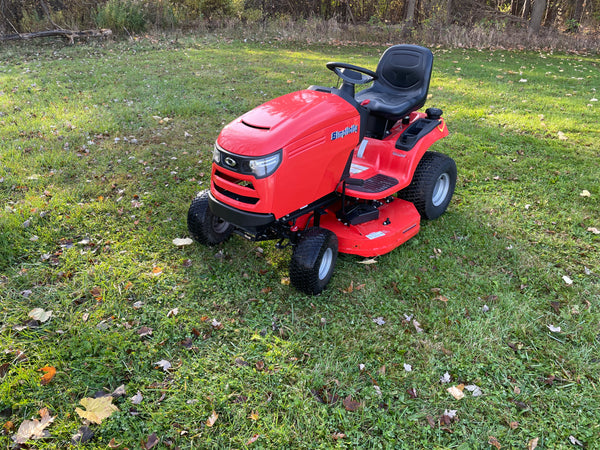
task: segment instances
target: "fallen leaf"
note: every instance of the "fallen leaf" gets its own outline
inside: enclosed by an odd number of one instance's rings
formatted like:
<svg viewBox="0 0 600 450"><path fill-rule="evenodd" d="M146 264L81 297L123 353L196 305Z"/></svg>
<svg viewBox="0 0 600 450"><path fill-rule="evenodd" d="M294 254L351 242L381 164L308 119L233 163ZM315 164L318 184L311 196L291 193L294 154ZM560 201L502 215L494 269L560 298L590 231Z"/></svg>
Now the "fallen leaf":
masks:
<svg viewBox="0 0 600 450"><path fill-rule="evenodd" d="M172 367L171 363L169 361L165 360L161 360L153 364L161 368L166 372Z"/></svg>
<svg viewBox="0 0 600 450"><path fill-rule="evenodd" d="M452 386L446 389L456 400L461 400L465 395L463 391L464 387L464 385L458 385L456 386Z"/></svg>
<svg viewBox="0 0 600 450"><path fill-rule="evenodd" d="M179 247L186 246L193 244L194 241L190 238L177 238L172 241L174 245Z"/></svg>
<svg viewBox="0 0 600 450"><path fill-rule="evenodd" d="M472 396L476 397L482 395L482 391L481 390L478 386L474 385L468 385L464 387L466 388L465 389L472 393Z"/></svg>
<svg viewBox="0 0 600 450"><path fill-rule="evenodd" d="M557 327L553 325L547 325L547 328L552 332L560 333L561 331L561 327Z"/></svg>
<svg viewBox="0 0 600 450"><path fill-rule="evenodd" d="M343 433L335 433L330 437L335 440L343 439L347 436Z"/></svg>
<svg viewBox="0 0 600 450"><path fill-rule="evenodd" d="M488 442L489 444L494 446L495 447L499 450L501 449L501 445L498 440L494 437L493 436L489 436L489 440Z"/></svg>
<svg viewBox="0 0 600 450"><path fill-rule="evenodd" d="M247 441L246 445L249 445L255 442L260 436L259 434L255 434Z"/></svg>
<svg viewBox="0 0 600 450"><path fill-rule="evenodd" d="M408 387L407 392L411 398L415 399L418 398L418 393L416 389L414 388L409 388Z"/></svg>
<svg viewBox="0 0 600 450"><path fill-rule="evenodd" d="M447 372L445 372L443 376L440 379L440 381L442 384L449 383L451 380L450 374Z"/></svg>
<svg viewBox="0 0 600 450"><path fill-rule="evenodd" d="M30 439L40 439L51 436L45 428L49 426L54 421L54 417L51 417L47 408L43 408L39 412L41 420L34 419L32 420L26 420L22 422L17 432L12 438L13 441L18 444L24 444Z"/></svg>
<svg viewBox="0 0 600 450"><path fill-rule="evenodd" d="M152 275L154 276L158 276L162 274L163 273L163 269L159 267L154 267L152 270Z"/></svg>
<svg viewBox="0 0 600 450"><path fill-rule="evenodd" d="M512 421L509 423L509 427L514 430L515 428L516 430L519 426L519 423L516 421Z"/></svg>
<svg viewBox="0 0 600 450"><path fill-rule="evenodd" d="M281 280L281 284L284 285L290 285L290 278L288 277L283 277Z"/></svg>
<svg viewBox="0 0 600 450"><path fill-rule="evenodd" d="M584 447L584 444L572 435L570 435L568 439L574 445L575 445L579 446Z"/></svg>
<svg viewBox="0 0 600 450"><path fill-rule="evenodd" d="M141 403L143 399L143 396L140 391L137 391L136 395L132 396L129 400L133 403L131 404L137 405Z"/></svg>
<svg viewBox="0 0 600 450"><path fill-rule="evenodd" d="M581 197L591 197L591 193L587 190L584 189L580 194Z"/></svg>
<svg viewBox="0 0 600 450"><path fill-rule="evenodd" d="M361 404L357 401L352 398L349 394L343 401L343 405L346 410L352 412L356 411L360 408Z"/></svg>
<svg viewBox="0 0 600 450"><path fill-rule="evenodd" d="M121 445L121 443L119 443L114 439L116 438L112 438L108 444L109 448L114 449L119 448Z"/></svg>
<svg viewBox="0 0 600 450"><path fill-rule="evenodd" d="M219 415L214 411L213 411L211 415L207 420L206 422L206 426L211 427L214 425L217 420Z"/></svg>
<svg viewBox="0 0 600 450"><path fill-rule="evenodd" d="M0 366L0 378L4 377L8 372L10 367L10 363L5 363L1 365Z"/></svg>
<svg viewBox="0 0 600 450"><path fill-rule="evenodd" d="M111 396L115 398L120 397L126 395L125 385L121 385L115 389L112 393Z"/></svg>
<svg viewBox="0 0 600 450"><path fill-rule="evenodd" d="M264 362L262 360L258 360L260 361L256 362L255 366L258 371L260 371L264 370L265 366Z"/></svg>
<svg viewBox="0 0 600 450"><path fill-rule="evenodd" d="M573 284L573 281L569 276L565 275L562 278L565 283L565 284L569 286Z"/></svg>
<svg viewBox="0 0 600 450"><path fill-rule="evenodd" d="M258 413L254 412L252 412L249 417L251 420L256 421L260 418L259 417Z"/></svg>
<svg viewBox="0 0 600 450"><path fill-rule="evenodd" d="M527 447L527 450L534 450L536 449L538 444L539 438L535 438L531 440L530 440Z"/></svg>
<svg viewBox="0 0 600 450"><path fill-rule="evenodd" d="M558 135L559 140L568 140L568 138L562 131L558 131L557 135Z"/></svg>
<svg viewBox="0 0 600 450"><path fill-rule="evenodd" d="M404 363L403 366L404 366L404 370L407 372L411 372L412 370L412 366L409 364Z"/></svg>
<svg viewBox="0 0 600 450"><path fill-rule="evenodd" d="M46 322L47 321L52 317L53 311L46 311L41 308L33 308L28 314L29 317L42 323Z"/></svg>
<svg viewBox="0 0 600 450"><path fill-rule="evenodd" d="M600 230L594 227L588 227L587 230L588 231L596 235L600 234Z"/></svg>
<svg viewBox="0 0 600 450"><path fill-rule="evenodd" d="M177 316L179 312L178 307L171 309L167 314L167 318Z"/></svg>
<svg viewBox="0 0 600 450"><path fill-rule="evenodd" d="M380 326L384 325L386 323L383 317L378 317L374 319L373 318L373 322Z"/></svg>
<svg viewBox="0 0 600 450"><path fill-rule="evenodd" d="M104 396L97 398L84 398L80 400L80 404L86 409L85 411L80 408L75 409L76 413L82 418L97 424L101 424L103 420L111 416L118 408L112 404L113 396Z"/></svg>
<svg viewBox="0 0 600 450"><path fill-rule="evenodd" d="M219 322L215 319L213 319L211 323L211 324L213 328L218 330L223 328L223 326L221 322Z"/></svg>
<svg viewBox="0 0 600 450"><path fill-rule="evenodd" d="M367 265L376 264L378 261L376 259L372 258L368 258L361 261L358 261L358 263Z"/></svg>
<svg viewBox="0 0 600 450"><path fill-rule="evenodd" d="M41 385L45 386L46 385L52 380L56 373L56 368L51 366L45 366L38 370L44 372L45 372L41 379Z"/></svg>
<svg viewBox="0 0 600 450"><path fill-rule="evenodd" d="M413 326L414 326L417 333L422 333L425 331L421 328L420 324L421 325L417 320L413 320Z"/></svg>
<svg viewBox="0 0 600 450"><path fill-rule="evenodd" d="M79 445L88 442L94 436L94 432L90 428L86 426L81 426L76 434L73 435L70 442L74 445Z"/></svg>
<svg viewBox="0 0 600 450"><path fill-rule="evenodd" d="M156 446L159 442L159 440L156 434L157 433L152 433L152 434L148 436L147 440L144 444L143 448L147 450L149 450Z"/></svg>
<svg viewBox="0 0 600 450"><path fill-rule="evenodd" d="M437 300L446 303L448 302L448 298L442 295L439 295L435 297L434 300Z"/></svg>
<svg viewBox="0 0 600 450"><path fill-rule="evenodd" d="M145 326L142 326L138 331L137 329L137 334L141 337L149 336L152 335L153 331L153 329L149 327Z"/></svg>

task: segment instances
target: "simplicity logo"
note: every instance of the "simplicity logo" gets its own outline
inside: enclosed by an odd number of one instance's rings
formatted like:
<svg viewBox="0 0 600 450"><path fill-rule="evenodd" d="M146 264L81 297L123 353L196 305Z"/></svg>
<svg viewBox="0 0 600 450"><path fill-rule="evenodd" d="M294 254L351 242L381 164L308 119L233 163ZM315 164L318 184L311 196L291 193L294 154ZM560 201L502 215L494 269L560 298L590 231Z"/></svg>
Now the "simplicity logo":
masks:
<svg viewBox="0 0 600 450"><path fill-rule="evenodd" d="M357 125L353 125L341 130L332 132L331 136L331 140L341 139L350 134L357 133L358 131L358 127Z"/></svg>

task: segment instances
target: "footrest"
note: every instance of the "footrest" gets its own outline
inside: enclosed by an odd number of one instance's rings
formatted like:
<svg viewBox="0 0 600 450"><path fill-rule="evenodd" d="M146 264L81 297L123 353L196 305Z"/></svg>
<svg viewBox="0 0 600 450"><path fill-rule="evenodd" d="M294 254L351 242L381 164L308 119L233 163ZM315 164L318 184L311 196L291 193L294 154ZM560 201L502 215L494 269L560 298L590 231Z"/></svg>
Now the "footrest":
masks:
<svg viewBox="0 0 600 450"><path fill-rule="evenodd" d="M352 186L348 189L348 193L352 191L367 193L379 193L387 190L393 187L398 184L398 179L382 174L377 174L372 177L364 180L363 186Z"/></svg>

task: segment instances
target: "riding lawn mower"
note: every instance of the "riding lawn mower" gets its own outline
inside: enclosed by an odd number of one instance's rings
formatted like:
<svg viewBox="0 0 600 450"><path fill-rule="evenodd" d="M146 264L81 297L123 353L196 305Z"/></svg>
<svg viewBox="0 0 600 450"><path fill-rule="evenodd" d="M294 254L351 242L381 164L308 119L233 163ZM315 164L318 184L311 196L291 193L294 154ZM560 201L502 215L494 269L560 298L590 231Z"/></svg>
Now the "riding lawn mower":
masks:
<svg viewBox="0 0 600 450"><path fill-rule="evenodd" d="M325 65L341 79L340 87L311 86L266 102L237 118L222 130L214 146L210 189L200 192L191 203L188 214L188 228L192 237L201 244L211 246L221 243L235 233L253 241L277 240L277 247L293 246L289 274L291 284L300 291L312 295L321 293L331 279L339 252L367 257L379 256L391 251L418 233L421 219L435 219L445 212L453 195L457 174L456 164L449 156L428 150L433 143L449 134L440 109L432 108L419 112L426 102L434 57L430 50L416 45L394 45L384 52L375 71L346 63L330 62ZM368 88L355 92L355 86L372 83Z"/></svg>

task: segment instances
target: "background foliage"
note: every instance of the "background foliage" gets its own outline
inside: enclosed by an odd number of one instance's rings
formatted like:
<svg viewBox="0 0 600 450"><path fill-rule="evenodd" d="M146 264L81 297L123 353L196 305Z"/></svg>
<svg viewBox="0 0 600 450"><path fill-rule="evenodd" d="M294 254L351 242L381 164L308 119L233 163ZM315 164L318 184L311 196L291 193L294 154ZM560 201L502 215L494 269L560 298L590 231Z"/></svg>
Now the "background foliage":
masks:
<svg viewBox="0 0 600 450"><path fill-rule="evenodd" d="M525 27L531 18L534 2L527 0L393 0L299 0L275 2L263 0L24 0L0 0L0 33L32 32L57 27L79 29L95 27L109 27L116 33L139 32L150 28L195 27L201 22L207 22L212 26L235 22L241 24L261 22L269 20L318 18L325 21L332 20L340 24L368 23L375 25L403 24L407 30L418 27L435 25L439 27L455 24L463 26L482 24L514 28ZM577 32L584 30L597 32L597 25L600 18L600 6L597 0L536 0L544 3L542 21L545 27Z"/></svg>

